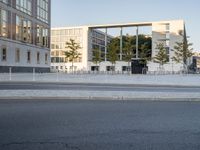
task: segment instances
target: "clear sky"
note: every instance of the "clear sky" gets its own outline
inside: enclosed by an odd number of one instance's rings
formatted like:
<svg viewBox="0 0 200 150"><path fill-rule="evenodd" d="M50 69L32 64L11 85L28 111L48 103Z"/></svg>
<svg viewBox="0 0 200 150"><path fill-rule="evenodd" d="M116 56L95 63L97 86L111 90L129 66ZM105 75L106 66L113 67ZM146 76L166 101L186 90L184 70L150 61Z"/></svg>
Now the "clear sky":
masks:
<svg viewBox="0 0 200 150"><path fill-rule="evenodd" d="M52 27L69 26L87 25L91 24L95 24L124 23L129 22L152 21L158 21L176 19L181 19L185 20L186 25L187 33L190 37L189 41L193 44L193 49L200 52L200 0L52 0Z"/></svg>

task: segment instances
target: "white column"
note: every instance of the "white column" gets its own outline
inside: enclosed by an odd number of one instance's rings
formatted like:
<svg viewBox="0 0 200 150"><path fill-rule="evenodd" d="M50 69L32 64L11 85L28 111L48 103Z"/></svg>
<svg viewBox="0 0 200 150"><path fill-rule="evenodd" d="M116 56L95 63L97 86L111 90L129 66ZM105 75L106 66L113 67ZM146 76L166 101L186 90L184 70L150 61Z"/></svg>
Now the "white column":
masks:
<svg viewBox="0 0 200 150"><path fill-rule="evenodd" d="M107 43L108 45L107 40L107 28L105 28L105 63L107 60Z"/></svg>
<svg viewBox="0 0 200 150"><path fill-rule="evenodd" d="M122 61L122 54L123 42L122 44L123 40L123 30L121 26L120 31L120 61Z"/></svg>
<svg viewBox="0 0 200 150"><path fill-rule="evenodd" d="M136 59L138 59L138 54L139 56L138 51L138 27L137 25L136 32Z"/></svg>

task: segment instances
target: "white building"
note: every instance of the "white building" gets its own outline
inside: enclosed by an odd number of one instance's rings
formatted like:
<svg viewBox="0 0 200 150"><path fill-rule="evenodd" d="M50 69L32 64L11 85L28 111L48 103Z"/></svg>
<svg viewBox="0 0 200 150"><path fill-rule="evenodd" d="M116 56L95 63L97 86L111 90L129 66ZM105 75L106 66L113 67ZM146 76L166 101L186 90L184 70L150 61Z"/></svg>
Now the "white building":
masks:
<svg viewBox="0 0 200 150"><path fill-rule="evenodd" d="M74 70L78 70L91 71L95 65L92 61L92 53L95 45L99 45L103 55L103 60L100 64L99 71L109 71L112 65L107 59L107 48L109 43L112 38L113 37L107 34L107 29L114 28L121 28L121 33L120 37L122 37L123 29L127 27L134 27L136 30L136 38L139 35L138 28L148 26L152 28L152 59L156 55L158 51L156 48L157 43L163 43L166 48L167 52L169 56L169 62L164 65L164 71L179 71L183 69L182 64L178 64L172 61L172 57L174 56L174 51L173 49L177 41L178 42L182 42L183 38L180 34L180 32L183 32L185 28L184 21L182 20L173 20L171 21L148 22L136 23L119 24L97 25L89 26L71 27L53 28L51 31L51 62L52 62L51 66L52 70L57 71L55 70L64 71L71 71L71 62L68 62L65 57L64 52L68 49L64 48L66 47L66 42L73 38L76 42L80 44L81 48L79 51L81 53L81 57L75 61L74 66ZM123 68L128 66L128 62L122 61L122 38L120 38L120 55L119 53L120 59L116 63L115 67L115 71L123 71ZM160 65L152 61L147 64L149 71L157 71ZM138 37L136 43L136 59L138 59ZM105 32L101 32L103 28Z"/></svg>

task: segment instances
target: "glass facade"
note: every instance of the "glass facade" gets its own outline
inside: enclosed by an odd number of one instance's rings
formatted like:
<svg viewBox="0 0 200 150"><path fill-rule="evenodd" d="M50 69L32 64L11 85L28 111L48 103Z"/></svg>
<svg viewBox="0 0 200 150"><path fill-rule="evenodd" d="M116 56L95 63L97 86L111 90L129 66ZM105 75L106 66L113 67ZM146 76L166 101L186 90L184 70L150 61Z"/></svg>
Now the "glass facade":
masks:
<svg viewBox="0 0 200 150"><path fill-rule="evenodd" d="M105 33L99 32L96 30L92 30L91 37L92 47L92 51L94 51L96 49L100 50L101 52L101 60L104 61L105 59L105 51L106 47L105 38ZM109 44L112 38L109 36L107 36L107 45ZM95 53L93 52L92 56L92 60L95 56L94 55Z"/></svg>
<svg viewBox="0 0 200 150"><path fill-rule="evenodd" d="M49 18L50 0L35 0L37 1L29 0L20 0L12 1L4 0L0 0L0 2L8 4L8 6L12 8L7 10L3 5L0 8L0 35L1 37L5 37L10 39L20 41L24 43L27 43L43 47L50 48L50 22ZM11 11L15 9L21 12Z"/></svg>

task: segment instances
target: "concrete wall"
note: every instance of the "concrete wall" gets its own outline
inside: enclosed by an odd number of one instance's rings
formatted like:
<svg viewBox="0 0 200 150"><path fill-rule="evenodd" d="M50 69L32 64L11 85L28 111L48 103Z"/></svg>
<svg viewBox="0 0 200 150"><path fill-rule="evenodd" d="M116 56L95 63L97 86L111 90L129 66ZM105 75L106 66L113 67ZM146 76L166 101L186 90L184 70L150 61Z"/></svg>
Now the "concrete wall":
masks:
<svg viewBox="0 0 200 150"><path fill-rule="evenodd" d="M120 71L121 72L122 71L122 67L124 66L128 66L128 63L123 61L117 61L115 65L115 71ZM113 66L111 65L113 64L108 61L104 62L106 61L100 63L100 70L98 71L107 71L106 68L108 66ZM90 71L91 67L91 66L95 66L97 65L91 62L89 62L88 64L88 68Z"/></svg>
<svg viewBox="0 0 200 150"><path fill-rule="evenodd" d="M182 20L176 20L174 21L155 22L153 22L152 27L152 58L154 58L156 54L157 54L159 50L155 48L158 43L163 43L165 47L169 47L169 62L163 66L165 71L171 71L173 67L174 69L172 70L176 71L180 71L181 70L183 65L179 64L178 64L172 60L172 58L174 55L174 47L176 44L176 42L182 42L183 38L179 33L184 31L184 21ZM148 65L149 71L157 71L157 69L159 65L156 63L152 62L149 62ZM167 24L169 27L169 29L166 29Z"/></svg>
<svg viewBox="0 0 200 150"><path fill-rule="evenodd" d="M34 68L32 67L39 68L44 68L45 70L49 70L50 66L50 51L47 49L42 49L41 47L33 46L29 44L22 44L19 42L10 41L6 40L0 40L0 66L5 67L9 66L10 67L29 68L27 67ZM7 56L6 61L3 61L2 58L2 49L4 46L7 50ZM19 49L20 51L20 61L18 62L16 62L16 49ZM31 59L30 64L27 60L27 52L30 51L31 53ZM37 52L40 52L40 63L37 62ZM48 60L46 64L45 62L45 53L47 53L48 56ZM1 73L1 69L0 71Z"/></svg>

